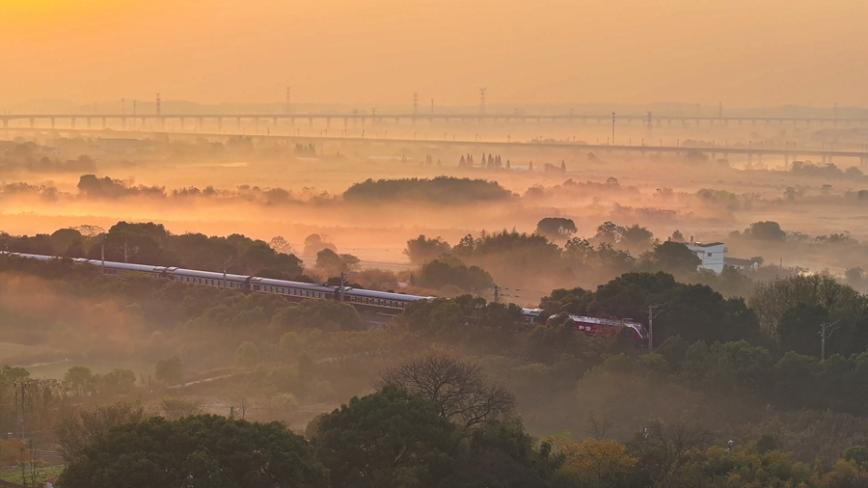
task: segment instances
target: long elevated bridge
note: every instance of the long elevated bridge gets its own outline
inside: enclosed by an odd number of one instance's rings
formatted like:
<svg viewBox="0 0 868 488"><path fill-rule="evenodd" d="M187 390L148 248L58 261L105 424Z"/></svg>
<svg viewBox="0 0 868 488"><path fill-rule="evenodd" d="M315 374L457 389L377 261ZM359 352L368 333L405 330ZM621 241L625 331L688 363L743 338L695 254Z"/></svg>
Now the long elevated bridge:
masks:
<svg viewBox="0 0 868 488"><path fill-rule="evenodd" d="M613 123L629 125L668 126L785 125L799 127L868 127L868 117L778 116L757 116L747 115L717 116L646 114L598 114L564 113L560 114L500 113L386 113L355 111L340 113L175 113L144 114L118 113L44 113L0 114L0 127L79 127L100 127L137 125L151 127L162 127L168 122L177 123L181 126L212 124L220 127L233 124L310 124L319 123L330 124L433 123L501 123L513 124L554 123L584 125L609 125Z"/></svg>
<svg viewBox="0 0 868 488"><path fill-rule="evenodd" d="M483 140L381 137L271 134L235 132L189 132L175 131L80 129L66 128L49 129L9 128L6 131L53 135L71 135L90 134L112 139L146 138L207 140L220 141L238 137L245 137L254 142L279 141L290 143L319 145L328 143L357 144L398 145L402 147L453 147L463 151L476 147L485 147L501 149L564 149L587 153L613 153L691 155L703 154L712 158L738 156L751 160L757 157L760 161L764 156L781 157L787 162L798 160L802 158L816 158L824 162L830 162L834 159L851 159L863 166L868 165L868 145L846 149L830 147L802 146L791 145L775 146L761 144L723 145L705 145L683 144L676 145L630 144L592 144L559 140L523 141Z"/></svg>

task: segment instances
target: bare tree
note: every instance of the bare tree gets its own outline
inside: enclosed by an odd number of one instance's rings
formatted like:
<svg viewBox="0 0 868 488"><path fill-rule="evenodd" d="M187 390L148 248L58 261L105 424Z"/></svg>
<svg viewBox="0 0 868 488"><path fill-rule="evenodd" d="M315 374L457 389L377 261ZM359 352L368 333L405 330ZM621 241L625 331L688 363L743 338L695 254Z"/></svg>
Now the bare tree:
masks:
<svg viewBox="0 0 868 488"><path fill-rule="evenodd" d="M513 395L504 389L487 383L480 367L445 356L434 355L414 360L386 372L381 379L382 384L396 386L429 399L437 405L441 416L468 428L492 419L507 415L512 412L515 402Z"/></svg>

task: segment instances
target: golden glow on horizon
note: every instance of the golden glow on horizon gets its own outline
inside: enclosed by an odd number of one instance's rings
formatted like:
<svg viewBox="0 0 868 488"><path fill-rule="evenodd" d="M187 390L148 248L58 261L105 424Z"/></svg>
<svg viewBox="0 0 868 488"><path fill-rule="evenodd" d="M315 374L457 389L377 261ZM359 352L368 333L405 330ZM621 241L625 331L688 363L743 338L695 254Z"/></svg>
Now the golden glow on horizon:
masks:
<svg viewBox="0 0 868 488"><path fill-rule="evenodd" d="M112 4L110 0L0 0L0 10L4 15L23 16L64 15L79 12L77 13L87 14L97 9L103 8Z"/></svg>
<svg viewBox="0 0 868 488"><path fill-rule="evenodd" d="M649 102L674 101L732 105L771 104L868 104L868 43L864 42L868 0L619 0L436 0L0 0L0 67L0 107L33 99L62 99L81 102L121 98L151 98L158 90L168 98L208 102L281 100L286 84L292 84L298 101L357 103L367 105L405 103L414 91L440 105L475 104L479 86L488 86L490 103Z"/></svg>

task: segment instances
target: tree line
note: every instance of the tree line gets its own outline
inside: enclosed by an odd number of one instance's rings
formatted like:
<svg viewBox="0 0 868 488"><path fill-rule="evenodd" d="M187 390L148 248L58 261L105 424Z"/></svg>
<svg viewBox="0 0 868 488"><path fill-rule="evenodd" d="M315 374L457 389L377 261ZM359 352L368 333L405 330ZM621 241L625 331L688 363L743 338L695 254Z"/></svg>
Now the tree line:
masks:
<svg viewBox="0 0 868 488"><path fill-rule="evenodd" d="M701 428L687 424L667 425L652 422L624 442L599 437L576 441L560 436L538 439L528 434L514 410L512 394L492 384L478 366L446 356L427 356L385 371L375 391L352 399L340 407L311 421L303 435L292 432L279 423L258 423L210 415L193 415L174 420L143 416L141 409L118 404L69 417L61 429L61 443L68 464L59 481L59 486L71 488L178 486L269 488L275 486L322 487L414 487L631 488L635 487L686 488L701 486L713 488L758 487L854 488L868 483L868 448L853 445L829 466L804 464L780 449L775 438L767 436L745 445L713 441Z"/></svg>

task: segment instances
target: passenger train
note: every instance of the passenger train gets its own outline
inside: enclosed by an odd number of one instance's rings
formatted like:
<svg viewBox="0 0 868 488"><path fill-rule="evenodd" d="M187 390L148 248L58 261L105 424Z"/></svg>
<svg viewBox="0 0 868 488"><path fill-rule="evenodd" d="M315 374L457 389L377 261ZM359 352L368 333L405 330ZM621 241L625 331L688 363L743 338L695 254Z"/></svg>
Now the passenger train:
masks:
<svg viewBox="0 0 868 488"><path fill-rule="evenodd" d="M340 300L361 308L393 313L400 313L410 304L421 301L434 299L435 297L369 290L345 286L329 286L311 283L266 278L253 276L195 270L173 267L137 264L81 258L68 258L75 262L97 266L115 272L135 272L192 285L234 289L249 292L280 295L293 299L323 299ZM42 261L50 261L62 258L54 256L12 252L5 252L4 254Z"/></svg>
<svg viewBox="0 0 868 488"><path fill-rule="evenodd" d="M345 286L333 286L244 275L187 269L176 267L137 264L81 258L67 258L72 261L95 266L114 272L129 272L140 273L191 285L233 289L246 292L281 295L294 300L314 299L343 301L360 309L389 314L400 314L412 303L432 300L438 297L378 291ZM644 325L631 320L620 320L574 315L568 315L565 321L563 314L553 315L544 320L542 308L523 308L522 313L526 324L563 322L575 330L591 336L609 337L626 332L638 342L645 341ZM41 261L52 261L64 258L54 256L12 252L0 252L0 255L9 255Z"/></svg>

